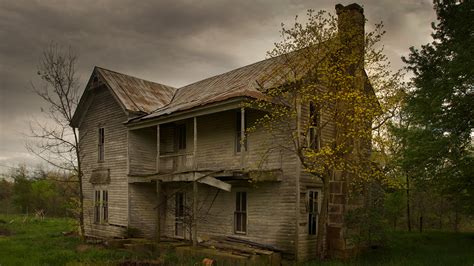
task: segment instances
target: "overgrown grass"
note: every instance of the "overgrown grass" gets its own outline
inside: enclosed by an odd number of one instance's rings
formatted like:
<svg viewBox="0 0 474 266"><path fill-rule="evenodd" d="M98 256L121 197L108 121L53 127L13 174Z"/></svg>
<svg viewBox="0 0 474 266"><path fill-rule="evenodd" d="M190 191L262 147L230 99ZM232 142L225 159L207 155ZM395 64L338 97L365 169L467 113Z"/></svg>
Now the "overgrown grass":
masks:
<svg viewBox="0 0 474 266"><path fill-rule="evenodd" d="M109 249L95 245L85 245L75 236L64 236L62 232L71 231L74 227L74 223L71 219L53 218L48 218L43 221L31 218L25 220L20 216L10 216L0 215L0 220L7 222L0 224L0 266L17 265L76 265L80 264L91 265L114 265L126 261L138 261L150 258L150 254L140 254L135 252L113 249ZM305 266L316 265L334 266L339 265L455 265L474 265L474 233L432 232L421 233L395 232L390 233L386 247L368 251L357 258L347 261L334 260L321 262L317 261L304 263ZM191 265L200 260L179 258L172 252L162 254L162 261L166 265ZM10 236L4 236L10 232Z"/></svg>
<svg viewBox="0 0 474 266"><path fill-rule="evenodd" d="M424 265L444 265L463 265L470 266L474 265L474 233L465 233L443 232L431 231L422 233L414 232L391 232L389 235L389 240L386 246L375 250L369 250L363 254L356 258L348 261L337 261L337 260L321 262L310 262L303 265L315 265L323 265L327 266L346 265L407 265L411 266Z"/></svg>
<svg viewBox="0 0 474 266"><path fill-rule="evenodd" d="M61 233L73 230L74 226L74 222L70 219L62 218L48 218L41 220L30 218L25 219L21 216L10 216L0 215L0 250L0 266L15 265L55 265L78 264L82 263L87 264L114 265L121 261L141 259L147 256L146 254L138 254L120 250L109 249L95 245L84 245L77 236L65 236ZM5 237L5 232L9 232L12 234Z"/></svg>

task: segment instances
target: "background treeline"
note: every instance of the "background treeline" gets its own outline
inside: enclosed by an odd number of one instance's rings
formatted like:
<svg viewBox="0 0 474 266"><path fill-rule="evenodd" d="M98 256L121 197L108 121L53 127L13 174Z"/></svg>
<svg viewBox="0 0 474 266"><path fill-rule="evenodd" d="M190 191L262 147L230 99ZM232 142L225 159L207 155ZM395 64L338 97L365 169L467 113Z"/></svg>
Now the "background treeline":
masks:
<svg viewBox="0 0 474 266"><path fill-rule="evenodd" d="M42 212L47 216L53 216L70 217L74 216L74 211L76 210L78 190L77 182L71 174L66 172L46 170L40 167L31 171L24 166L19 166L10 169L9 173L3 174L0 178L0 213L7 214L34 214Z"/></svg>

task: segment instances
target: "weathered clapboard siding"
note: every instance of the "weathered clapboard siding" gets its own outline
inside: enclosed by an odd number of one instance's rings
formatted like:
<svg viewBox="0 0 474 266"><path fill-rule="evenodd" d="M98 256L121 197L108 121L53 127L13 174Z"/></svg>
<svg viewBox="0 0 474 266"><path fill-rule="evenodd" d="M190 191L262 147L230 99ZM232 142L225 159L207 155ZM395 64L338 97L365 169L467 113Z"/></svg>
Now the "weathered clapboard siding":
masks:
<svg viewBox="0 0 474 266"><path fill-rule="evenodd" d="M294 252L295 228L294 216L295 212L295 182L294 175L297 165L295 156L287 151L273 149L262 163L261 155L268 149L283 141L282 136L270 136L261 128L249 134L248 141L247 168L260 169L283 169L283 177L281 182L255 183L234 183L232 192L219 191L215 188L205 185L199 185L198 205L200 210L198 216L198 237L203 238L211 236L233 235L246 239L276 246L290 254ZM240 153L235 152L236 111L229 111L210 115L198 117L197 147L198 169L240 169ZM154 233L156 220L155 199L156 195L153 189L153 185L148 183L141 185L130 184L130 210L131 218L130 225L141 229L145 236L152 237ZM192 187L191 183L180 182L163 184L163 200L162 208L163 216L162 235L174 237L174 206L175 202L174 193L178 191L186 193L187 210L191 210L192 198ZM247 235L234 234L235 191L246 191L248 195L248 220ZM173 131L166 129L162 124L160 133L161 139L160 146L174 146L166 142L172 140ZM187 152L192 152L192 120L184 121L187 126ZM256 119L258 113L249 111L247 116L250 123ZM190 238L190 230L185 238Z"/></svg>
<svg viewBox="0 0 474 266"><path fill-rule="evenodd" d="M104 87L97 88L92 103L87 111L79 128L83 155L83 162L84 178L83 182L85 210L85 229L87 234L99 236L112 236L121 234L128 223L128 195L127 160L127 129L123 124L127 119L126 115L109 91ZM94 185L89 182L92 170L99 169L110 169L110 184L101 185L101 188L108 190L109 204L109 225L93 225L93 218L94 190ZM98 162L98 128L102 126L105 130L105 160L102 162Z"/></svg>
<svg viewBox="0 0 474 266"><path fill-rule="evenodd" d="M157 132L156 127L150 127L145 129L135 130L130 130L128 134L129 134L129 154L130 174L147 174L156 172L156 152Z"/></svg>
<svg viewBox="0 0 474 266"><path fill-rule="evenodd" d="M162 211L162 215L163 217L161 223L164 224L164 206L160 205L156 197L156 187L155 183L138 183L136 184L130 184L129 188L130 204L130 227L138 229L143 237L150 238L154 238L156 231L156 226L157 212L159 206ZM163 198L160 202L164 202Z"/></svg>

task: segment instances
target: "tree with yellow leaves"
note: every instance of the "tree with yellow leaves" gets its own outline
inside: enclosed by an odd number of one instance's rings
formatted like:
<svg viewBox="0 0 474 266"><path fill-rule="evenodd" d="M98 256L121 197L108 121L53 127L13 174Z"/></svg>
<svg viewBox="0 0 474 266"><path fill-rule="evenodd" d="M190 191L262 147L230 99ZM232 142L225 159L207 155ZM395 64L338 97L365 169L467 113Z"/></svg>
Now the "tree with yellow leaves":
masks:
<svg viewBox="0 0 474 266"><path fill-rule="evenodd" d="M318 216L317 253L319 257L325 258L328 246L324 244L328 226L328 206L333 203L330 199L330 183L337 181L348 187L341 215L352 206L360 206L360 200L354 200L355 191L362 191L366 182L383 177L371 161L371 146L373 130L384 133L383 124L397 111L399 95L398 73L391 73L387 59L378 45L384 32L381 24L375 25L374 31L365 34L363 9L357 3L345 7L341 5L336 5L337 17L324 11L316 12L309 10L306 23L300 23L297 18L291 28L283 27L281 33L282 38L268 54L278 64L265 78L265 85L261 85L261 89L267 97L251 103L252 107L264 110L264 115L256 121L255 126L261 126L272 134L285 137L288 141L285 149L290 150L297 155L302 170L320 181L322 193L322 207Z"/></svg>

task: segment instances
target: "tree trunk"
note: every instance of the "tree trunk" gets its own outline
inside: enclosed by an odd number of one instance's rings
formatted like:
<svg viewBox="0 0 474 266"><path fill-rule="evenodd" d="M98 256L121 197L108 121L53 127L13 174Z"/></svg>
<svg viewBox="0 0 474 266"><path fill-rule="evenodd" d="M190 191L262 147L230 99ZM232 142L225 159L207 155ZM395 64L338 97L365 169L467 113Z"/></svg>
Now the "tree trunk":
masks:
<svg viewBox="0 0 474 266"><path fill-rule="evenodd" d="M71 127L74 134L74 136L76 148L75 153L76 151L77 163L77 173L79 185L79 218L80 236L83 237L85 236L84 221L84 203L83 188L83 184L82 180L83 176L82 169L82 162L80 154L80 146L77 129L73 127Z"/></svg>
<svg viewBox="0 0 474 266"><path fill-rule="evenodd" d="M410 192L410 187L409 178L407 174L406 176L406 183L407 187L406 190L407 198L406 202L407 206L407 221L408 231L411 232L411 222L410 205L410 195L409 190Z"/></svg>

